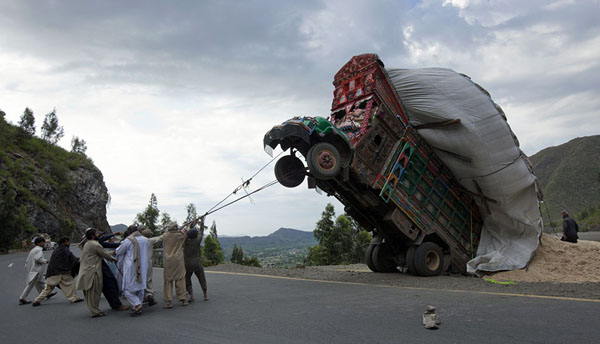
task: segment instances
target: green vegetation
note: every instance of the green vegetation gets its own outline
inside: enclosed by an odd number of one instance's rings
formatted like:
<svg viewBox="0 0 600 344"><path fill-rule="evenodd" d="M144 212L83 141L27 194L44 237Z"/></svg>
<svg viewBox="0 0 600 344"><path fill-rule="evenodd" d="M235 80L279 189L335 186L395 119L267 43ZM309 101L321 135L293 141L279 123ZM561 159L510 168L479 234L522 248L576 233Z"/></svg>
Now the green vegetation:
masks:
<svg viewBox="0 0 600 344"><path fill-rule="evenodd" d="M21 118L19 127L6 122L5 113L0 111L0 251L20 245L20 240L28 238L37 231L27 219L27 205L33 205L49 212L48 204L33 191L36 185L45 184L49 185L59 198L66 197L73 189L68 172L82 168L90 170L97 170L91 160L82 154L71 153L52 143L34 136L35 130L33 112L27 107ZM64 233L69 233L73 226L64 219ZM56 134L52 142L56 143ZM52 214L58 218L60 214Z"/></svg>
<svg viewBox="0 0 600 344"><path fill-rule="evenodd" d="M365 252L371 239L371 235L363 229L347 215L341 215L336 218L334 208L331 204L328 204L322 214L313 233L315 237L318 241L319 245L308 248L308 254L305 261L306 265L333 265L359 263L364 262Z"/></svg>
<svg viewBox="0 0 600 344"><path fill-rule="evenodd" d="M546 148L530 157L536 175L541 189L544 195L545 204L542 205L542 213L545 224L550 224L550 218L555 225L561 221L560 210L567 209L579 223L590 225L600 225L599 217L593 215L594 211L600 203L600 158L600 135L578 138L558 146Z"/></svg>
<svg viewBox="0 0 600 344"><path fill-rule="evenodd" d="M249 266L261 267L261 264L259 262L257 257L245 257L243 251L242 247L235 244L234 245L233 250L231 256L231 262L237 264Z"/></svg>
<svg viewBox="0 0 600 344"><path fill-rule="evenodd" d="M160 234L159 229L157 225L160 211L158 210L157 199L154 193L152 193L148 205L142 213L138 213L134 219L134 223L143 225L149 229L156 234Z"/></svg>

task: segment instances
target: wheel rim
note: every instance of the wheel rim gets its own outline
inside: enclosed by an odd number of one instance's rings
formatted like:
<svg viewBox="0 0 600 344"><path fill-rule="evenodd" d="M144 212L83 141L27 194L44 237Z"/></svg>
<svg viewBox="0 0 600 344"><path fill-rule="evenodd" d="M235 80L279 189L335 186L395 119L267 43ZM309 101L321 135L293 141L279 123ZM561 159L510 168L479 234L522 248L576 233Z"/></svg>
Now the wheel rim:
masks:
<svg viewBox="0 0 600 344"><path fill-rule="evenodd" d="M434 271L438 269L441 263L441 261L440 257L437 252L433 251L431 251L427 253L426 258L426 266L427 266L429 270Z"/></svg>
<svg viewBox="0 0 600 344"><path fill-rule="evenodd" d="M335 167L336 163L336 159L334 155L328 150L324 150L318 153L318 164L320 168L327 171L331 170Z"/></svg>

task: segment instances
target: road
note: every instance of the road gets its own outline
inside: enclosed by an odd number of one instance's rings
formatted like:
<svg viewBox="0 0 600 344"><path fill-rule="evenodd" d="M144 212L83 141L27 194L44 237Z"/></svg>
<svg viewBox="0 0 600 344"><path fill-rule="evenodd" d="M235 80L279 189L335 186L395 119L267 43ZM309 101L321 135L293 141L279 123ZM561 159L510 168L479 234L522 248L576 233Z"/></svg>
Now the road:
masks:
<svg viewBox="0 0 600 344"><path fill-rule="evenodd" d="M29 343L34 342L63 343L94 343L310 343L432 343L587 343L597 341L600 336L600 300L572 300L564 298L501 295L476 292L362 285L349 283L314 281L277 277L211 272L207 274L210 300L168 310L157 306L145 308L143 316L132 318L125 312L110 311L105 299L101 299L101 308L107 312L107 317L91 319L84 303L70 304L61 293L37 308L28 305L18 306L17 301L23 287L25 253L0 256L0 287L5 291L0 298L0 335L3 343ZM422 314L428 304L436 306L442 322L439 330L425 330L422 325ZM162 270L154 269L155 284L162 287ZM199 284L195 281L194 289L199 291ZM162 295L162 288L158 287L158 295ZM28 299L34 298L35 290Z"/></svg>

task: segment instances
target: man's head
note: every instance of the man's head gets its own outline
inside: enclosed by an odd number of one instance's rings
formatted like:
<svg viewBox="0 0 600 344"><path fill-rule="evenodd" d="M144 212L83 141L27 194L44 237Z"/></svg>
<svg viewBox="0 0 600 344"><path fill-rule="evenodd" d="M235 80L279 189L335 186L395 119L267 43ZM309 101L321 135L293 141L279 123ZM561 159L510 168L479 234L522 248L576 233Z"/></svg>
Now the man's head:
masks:
<svg viewBox="0 0 600 344"><path fill-rule="evenodd" d="M44 238L40 237L36 237L34 240L34 245L37 246L44 246L45 240Z"/></svg>
<svg viewBox="0 0 600 344"><path fill-rule="evenodd" d="M64 237L60 239L59 238L58 244L60 245L69 246L70 244L70 239L68 237Z"/></svg>
<svg viewBox="0 0 600 344"><path fill-rule="evenodd" d="M170 222L167 226L167 231L172 232L176 232L178 229L178 227L176 222Z"/></svg>
<svg viewBox="0 0 600 344"><path fill-rule="evenodd" d="M565 218L569 216L569 215L568 211L563 209L561 212L562 217Z"/></svg>
<svg viewBox="0 0 600 344"><path fill-rule="evenodd" d="M141 230L141 234L147 238L151 238L153 234L151 230L147 228L145 228Z"/></svg>
<svg viewBox="0 0 600 344"><path fill-rule="evenodd" d="M188 238L193 239L195 239L198 235L199 232L198 231L196 228L193 228L189 230L187 234Z"/></svg>
<svg viewBox="0 0 600 344"><path fill-rule="evenodd" d="M85 236L87 240L96 240L97 238L97 230L93 228L88 228L85 233Z"/></svg>

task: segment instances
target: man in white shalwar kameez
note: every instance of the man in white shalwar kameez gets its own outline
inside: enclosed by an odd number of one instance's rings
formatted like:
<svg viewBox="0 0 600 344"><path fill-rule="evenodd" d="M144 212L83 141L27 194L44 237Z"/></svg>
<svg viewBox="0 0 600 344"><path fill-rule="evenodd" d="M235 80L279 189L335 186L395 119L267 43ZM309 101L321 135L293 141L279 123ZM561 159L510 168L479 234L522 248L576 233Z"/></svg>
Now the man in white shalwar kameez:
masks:
<svg viewBox="0 0 600 344"><path fill-rule="evenodd" d="M146 284L148 265L148 241L139 231L135 231L124 240L116 250L119 261L123 263L122 273L123 273L121 290L132 307L132 315L140 315L142 306Z"/></svg>
<svg viewBox="0 0 600 344"><path fill-rule="evenodd" d="M43 254L43 248L45 241L42 237L36 237L34 240L34 247L29 253L25 265L26 281L26 285L19 299L19 304L21 305L30 303L32 302L26 300L27 296L34 287L40 292L44 289L45 285L44 280L44 273L47 262Z"/></svg>

